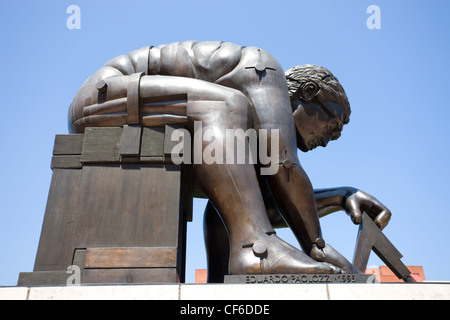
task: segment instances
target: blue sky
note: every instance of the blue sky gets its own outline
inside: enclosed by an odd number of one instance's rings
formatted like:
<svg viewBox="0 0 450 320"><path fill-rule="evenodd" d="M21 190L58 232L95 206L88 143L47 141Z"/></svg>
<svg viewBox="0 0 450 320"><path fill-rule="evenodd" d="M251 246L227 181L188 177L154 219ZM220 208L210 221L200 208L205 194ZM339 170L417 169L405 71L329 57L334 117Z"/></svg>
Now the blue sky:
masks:
<svg viewBox="0 0 450 320"><path fill-rule="evenodd" d="M0 127L1 156L0 161L0 286L15 285L19 272L32 271L44 214L51 177L50 162L55 134L67 133L67 110L76 92L85 80L111 58L144 46L188 40L223 40L249 46L258 46L272 53L285 69L304 63L321 65L331 70L338 78L347 92L352 108L351 123L345 128L341 139L307 154L300 154L300 159L315 188L351 185L372 194L392 210L393 217L385 233L403 255L405 265L423 265L427 280L450 280L447 267L450 262L448 246L450 241L448 201L450 114L448 94L450 10L450 2L445 0L412 1L400 0L324 0L314 1L292 0L184 0L117 1L45 0L36 1L4 0L0 12L0 59L3 63L0 78L1 103L4 121ZM358 229L343 212L321 219L325 239L351 260ZM203 200L195 200L194 222L188 225L187 281L194 281L194 269L206 267L202 233ZM81 8L81 30L70 30L66 27L67 7L74 4ZM366 27L367 7L374 4L381 8L381 30L370 30ZM285 229L277 232L289 242L295 244L293 236ZM383 264L373 253L369 264Z"/></svg>

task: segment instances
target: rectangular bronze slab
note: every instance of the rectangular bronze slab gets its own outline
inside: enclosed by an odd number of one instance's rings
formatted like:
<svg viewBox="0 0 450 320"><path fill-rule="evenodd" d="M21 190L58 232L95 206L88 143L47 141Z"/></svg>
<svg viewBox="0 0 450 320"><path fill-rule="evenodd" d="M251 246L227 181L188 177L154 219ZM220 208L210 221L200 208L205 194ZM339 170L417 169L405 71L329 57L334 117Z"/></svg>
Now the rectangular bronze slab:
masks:
<svg viewBox="0 0 450 320"><path fill-rule="evenodd" d="M76 204L78 196L80 182L82 174L82 170L73 170L55 169L53 173L43 225L37 254L35 262L34 271L65 271L68 266L72 264L73 249L72 248L72 237L74 230L76 215Z"/></svg>
<svg viewBox="0 0 450 320"><path fill-rule="evenodd" d="M81 169L82 167L81 159L81 155L58 155L52 157L51 168L52 170L57 169Z"/></svg>
<svg viewBox="0 0 450 320"><path fill-rule="evenodd" d="M121 138L123 130L122 128L100 128L95 127L91 128L86 128L83 143L81 161L83 163L120 163L120 150Z"/></svg>
<svg viewBox="0 0 450 320"><path fill-rule="evenodd" d="M164 147L165 131L164 127L154 127L150 128L145 126L142 133L141 152L141 157L163 157L164 153Z"/></svg>
<svg viewBox="0 0 450 320"><path fill-rule="evenodd" d="M101 284L99 283L108 284L154 284L177 283L181 283L176 268L125 268L127 269L84 269L81 281L82 284Z"/></svg>
<svg viewBox="0 0 450 320"><path fill-rule="evenodd" d="M176 248L147 248L144 247L140 248L88 248L86 252L85 265L85 269L94 268L149 268L176 267L176 258L177 252Z"/></svg>
<svg viewBox="0 0 450 320"><path fill-rule="evenodd" d="M136 156L137 158L140 154L141 136L142 127L134 125L132 126L125 125L123 129L121 140L121 144L120 155L123 157L131 157Z"/></svg>
<svg viewBox="0 0 450 320"><path fill-rule="evenodd" d="M83 134L69 134L65 135L55 135L55 142L53 151L53 155L81 155L82 151L82 147L84 136Z"/></svg>
<svg viewBox="0 0 450 320"><path fill-rule="evenodd" d="M181 172L179 167L166 165L84 165L80 185L80 193L77 200L76 213L77 218L75 227L74 248L131 247L177 247L179 228L181 224L180 213Z"/></svg>

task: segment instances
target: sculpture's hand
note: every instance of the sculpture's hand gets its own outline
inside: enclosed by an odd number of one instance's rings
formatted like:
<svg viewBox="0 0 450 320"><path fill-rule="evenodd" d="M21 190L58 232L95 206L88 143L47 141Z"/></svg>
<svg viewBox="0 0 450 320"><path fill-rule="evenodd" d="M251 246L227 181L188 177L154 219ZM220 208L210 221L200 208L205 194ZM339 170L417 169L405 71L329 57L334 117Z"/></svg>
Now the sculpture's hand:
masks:
<svg viewBox="0 0 450 320"><path fill-rule="evenodd" d="M355 224L360 224L362 221L362 212L366 212L374 221L378 227L382 230L387 226L390 220L391 216L390 210L386 207L374 197L360 190L357 190L352 194L348 197L345 203L345 210L350 216L352 220Z"/></svg>

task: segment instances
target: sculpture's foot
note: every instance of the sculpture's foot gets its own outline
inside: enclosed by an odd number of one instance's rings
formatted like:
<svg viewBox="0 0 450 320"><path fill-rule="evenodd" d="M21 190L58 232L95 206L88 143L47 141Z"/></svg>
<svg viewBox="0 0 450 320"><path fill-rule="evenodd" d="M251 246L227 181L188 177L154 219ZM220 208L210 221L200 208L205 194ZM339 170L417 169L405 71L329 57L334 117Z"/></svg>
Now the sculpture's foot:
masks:
<svg viewBox="0 0 450 320"><path fill-rule="evenodd" d="M333 265L337 266L341 269L346 273L351 274L359 274L363 273L358 270L344 257L331 246L329 244L325 244L323 248L319 248L315 243L312 248L310 253L310 257L316 261L321 262L329 263Z"/></svg>
<svg viewBox="0 0 450 320"><path fill-rule="evenodd" d="M316 261L304 253L280 239L275 234L267 235L253 244L240 249L235 252L231 252L229 271L231 275L248 274L339 274L344 272L339 268L329 263Z"/></svg>

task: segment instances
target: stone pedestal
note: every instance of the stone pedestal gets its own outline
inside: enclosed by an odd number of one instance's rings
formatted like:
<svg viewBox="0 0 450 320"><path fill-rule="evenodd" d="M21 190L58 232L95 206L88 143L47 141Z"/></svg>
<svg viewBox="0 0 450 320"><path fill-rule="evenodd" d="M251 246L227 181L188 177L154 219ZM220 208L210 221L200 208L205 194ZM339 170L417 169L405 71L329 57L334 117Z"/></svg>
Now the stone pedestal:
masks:
<svg viewBox="0 0 450 320"><path fill-rule="evenodd" d="M72 283L90 284L107 283L135 283L139 284L184 282L185 267L186 223L192 216L192 195L189 172L180 166L172 164L170 160L170 141L171 127L145 128L138 126L126 126L122 128L87 128L85 134L63 135L56 136L52 162L53 175L37 254L33 273L20 273L18 286L53 285Z"/></svg>
<svg viewBox="0 0 450 320"><path fill-rule="evenodd" d="M0 300L139 300L225 300L220 312L225 313L224 307L233 303L229 301L246 300L261 304L270 305L270 314L277 315L269 300L402 300L450 300L450 283L431 283L409 284L402 283L390 284L336 284L251 284L247 285L237 284L222 284L214 285L210 284L198 285L192 284L176 285L136 285L92 286L46 287L0 288ZM205 305L208 301L203 301L195 305ZM179 307L186 306L186 304L173 304ZM174 311L180 313L180 307ZM287 310L292 313L290 305Z"/></svg>

